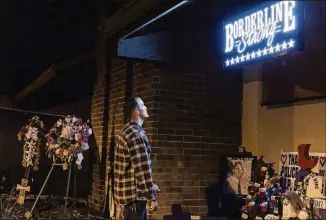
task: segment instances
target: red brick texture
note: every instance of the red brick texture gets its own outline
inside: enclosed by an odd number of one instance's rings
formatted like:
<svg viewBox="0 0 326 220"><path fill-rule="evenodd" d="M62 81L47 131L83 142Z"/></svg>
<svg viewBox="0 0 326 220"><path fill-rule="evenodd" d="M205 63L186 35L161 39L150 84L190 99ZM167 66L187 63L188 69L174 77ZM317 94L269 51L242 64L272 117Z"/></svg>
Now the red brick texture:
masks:
<svg viewBox="0 0 326 220"><path fill-rule="evenodd" d="M93 165L92 176L92 185L91 194L88 200L89 206L97 210L101 210L101 205L104 200L104 182L105 178L104 174L100 175L101 171L101 165L106 158L103 158L103 152L107 152L107 142L103 135L107 135L107 127L103 123L105 119L104 111L107 107L106 108L107 103L105 103L105 96L107 95L105 89L107 81L105 78L107 77L107 74L103 74L98 80L101 81L95 85L93 95L92 102L91 121L96 142L96 146L95 153L96 151L95 160Z"/></svg>
<svg viewBox="0 0 326 220"><path fill-rule="evenodd" d="M219 94L224 88L222 79L218 79L217 75L207 73L205 74L195 71L186 73L155 68L152 64L139 63L134 66L134 88L133 95L142 97L147 104L151 118L144 124L151 142L153 153L153 165L154 179L161 188L160 200L160 211L151 219L162 219L162 215L170 213L172 204L180 203L184 211L188 211L195 215L207 215L207 207L205 189L219 182L219 166L218 155L222 152L236 150L240 140L239 136L240 130L239 122L240 94ZM235 111L230 109L237 108Z"/></svg>
<svg viewBox="0 0 326 220"><path fill-rule="evenodd" d="M97 64L97 72L96 83L94 86L92 101L91 114L91 121L96 142L96 146L90 146L96 148L91 150L95 153L92 166L92 183L88 203L90 207L100 211L102 207L104 202L105 188L104 184L105 182L105 176L106 154L108 147L108 113L107 115L109 104L109 92L110 73L111 65L108 65L106 58L106 41L104 37L99 34L95 51Z"/></svg>
<svg viewBox="0 0 326 220"><path fill-rule="evenodd" d="M241 79L237 76L230 78L230 76L221 76L216 73L202 73L198 71L185 72L169 70L163 67L158 67L148 62L138 62L133 64L132 95L141 97L147 105L150 117L145 123L144 127L150 140L153 152L153 179L159 186L161 190L159 200L160 210L149 219L163 219L163 215L171 213L171 204L180 203L184 210L196 215L207 215L208 211L205 192L207 188L219 182L219 154L227 152L235 152L240 142L240 122L241 88L230 90L230 86L237 88L241 83ZM126 96L125 86L126 82L127 61L114 60L112 65L109 101L109 126L108 137L106 146L114 146L114 137L123 125L124 118L122 109ZM100 80L94 91L92 120L99 150L103 144L101 135L103 127L102 117L96 117L98 113L103 116L103 92L100 88L106 80ZM98 181L99 172L95 173L97 167L95 165L93 180L93 190L89 200L91 206L99 209L103 201L102 180Z"/></svg>

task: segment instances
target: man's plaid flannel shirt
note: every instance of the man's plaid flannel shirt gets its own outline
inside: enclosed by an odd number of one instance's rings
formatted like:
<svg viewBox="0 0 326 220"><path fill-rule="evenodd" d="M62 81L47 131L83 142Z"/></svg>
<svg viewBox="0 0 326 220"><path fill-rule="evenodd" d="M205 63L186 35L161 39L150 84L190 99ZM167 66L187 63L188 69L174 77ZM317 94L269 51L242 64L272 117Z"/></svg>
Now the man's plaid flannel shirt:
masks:
<svg viewBox="0 0 326 220"><path fill-rule="evenodd" d="M150 153L151 155L151 149L147 138L145 132L141 126L133 122L128 122L122 129L119 134L117 139L117 143L115 151L114 174L114 195L115 203L122 205L128 204L136 200L156 200L156 195L153 189L151 162Z"/></svg>

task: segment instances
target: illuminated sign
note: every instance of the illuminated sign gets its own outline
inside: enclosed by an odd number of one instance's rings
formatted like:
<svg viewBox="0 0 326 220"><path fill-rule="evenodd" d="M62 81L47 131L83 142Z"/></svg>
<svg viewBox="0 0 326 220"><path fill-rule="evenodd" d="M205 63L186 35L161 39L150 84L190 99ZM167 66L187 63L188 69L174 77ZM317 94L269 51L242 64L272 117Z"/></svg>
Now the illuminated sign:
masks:
<svg viewBox="0 0 326 220"><path fill-rule="evenodd" d="M254 9L242 16L240 16L224 23L224 52L224 67L229 67L248 64L251 62L263 59L269 57L282 55L295 50L302 49L303 43L301 35L301 29L303 24L301 20L303 13L301 3L297 1L283 1L277 2L273 1L269 1L258 8Z"/></svg>

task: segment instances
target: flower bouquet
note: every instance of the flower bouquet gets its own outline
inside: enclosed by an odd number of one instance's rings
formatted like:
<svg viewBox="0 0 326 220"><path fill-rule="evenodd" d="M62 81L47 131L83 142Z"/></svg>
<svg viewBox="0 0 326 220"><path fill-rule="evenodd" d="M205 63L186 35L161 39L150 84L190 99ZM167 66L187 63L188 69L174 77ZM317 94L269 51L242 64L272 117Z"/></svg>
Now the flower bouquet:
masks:
<svg viewBox="0 0 326 220"><path fill-rule="evenodd" d="M83 159L82 152L89 148L88 143L88 137L92 134L92 130L89 125L89 121L83 122L81 118L76 118L78 117L67 115L63 120L61 119L58 120L46 135L47 143L46 142L47 153L50 158L52 157L54 161L59 158L64 164L71 163L72 159L77 158L76 163L79 169L81 168L81 163Z"/></svg>
<svg viewBox="0 0 326 220"><path fill-rule="evenodd" d="M43 123L38 116L34 116L29 120L29 124L21 128L18 134L18 140L20 141L24 140L25 142L24 146L23 157L22 166L25 167L33 166L33 170L38 170L39 161L40 153L40 149L41 139L44 138L44 133L43 131L44 125Z"/></svg>

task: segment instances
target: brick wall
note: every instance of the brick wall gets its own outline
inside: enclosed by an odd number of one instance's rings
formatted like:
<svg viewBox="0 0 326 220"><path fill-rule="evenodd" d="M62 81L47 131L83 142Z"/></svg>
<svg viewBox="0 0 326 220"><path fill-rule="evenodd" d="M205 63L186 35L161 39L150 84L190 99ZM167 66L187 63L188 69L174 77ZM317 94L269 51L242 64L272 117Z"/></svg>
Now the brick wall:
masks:
<svg viewBox="0 0 326 220"><path fill-rule="evenodd" d="M127 64L125 61L117 60L111 60L111 72L109 104L109 120L108 118L109 124L108 141L107 162L107 166L106 173L111 172L110 168L114 168L112 162L114 158L114 148L116 140L116 136L121 129L124 124L124 116L123 107L125 100L126 74ZM106 178L106 189L108 189L109 181L108 175ZM109 201L105 204L109 205Z"/></svg>
<svg viewBox="0 0 326 220"><path fill-rule="evenodd" d="M103 123L105 118L104 112L107 107L107 103L105 103L105 97L107 94L105 91L106 84L106 80L104 78L102 83L98 83L94 88L94 93L92 101L92 107L91 120L96 143L95 149L91 149L94 153L92 168L92 186L89 197L88 202L89 206L97 210L101 210L104 199L104 185L105 177L103 171L103 165L105 158L102 153L107 151L107 139L103 135L107 134L107 126ZM102 77L105 78L105 75Z"/></svg>
<svg viewBox="0 0 326 220"><path fill-rule="evenodd" d="M91 121L96 144L90 149L94 154L92 158L93 160L91 165L92 175L92 181L89 198L88 199L88 205L93 208L99 211L102 209L104 201L105 189L104 185L105 181L105 173L106 155L108 143L108 114L104 114L108 112L109 102L109 94L110 66L107 65L106 52L106 44L105 37L100 34L97 36L95 52L97 65L97 73L96 82L94 86L92 101L91 112Z"/></svg>
<svg viewBox="0 0 326 220"><path fill-rule="evenodd" d="M154 179L162 189L159 200L160 206L159 212L152 216L151 219L162 219L162 215L171 213L171 205L177 203L182 204L184 211L189 211L196 215L207 215L208 210L206 192L209 187L214 186L219 182L219 155L223 152L235 152L240 142L240 128L241 80L239 76L227 75L221 76L215 72L209 73L202 73L194 70L187 72L169 70L164 67L157 67L148 62L137 62L132 64L132 91L125 91L127 67L127 61L114 60L111 64L112 71L108 103L109 115L107 119L109 123L107 146L114 146L114 136L120 129L124 121L122 107L127 96L132 95L141 97L147 106L151 117L145 122L144 127L149 137L153 152L153 165ZM99 173L95 173L93 183L93 193L90 200L90 204L98 208L101 206L103 192L97 189L103 182L97 177ZM94 100L93 105L93 126L97 126L95 133L101 134L102 124L101 117L95 117L99 110L103 116L103 107ZM100 88L104 84L100 84L95 91L93 100L104 99ZM96 134L96 139L101 147L101 136ZM228 89L232 86L237 89L232 90ZM107 155L111 156L109 147L109 151ZM229 77L234 76L234 80Z"/></svg>
<svg viewBox="0 0 326 220"><path fill-rule="evenodd" d="M142 97L149 109L150 118L144 125L152 145L153 155L153 165L154 179L161 188L160 203L160 210L151 219L161 219L164 214L171 213L171 204L180 203L185 211L198 215L207 215L208 211L206 192L208 187L216 186L219 181L219 154L229 151L236 151L240 141L240 100L241 94L239 89L227 93L225 89L233 83L225 81L230 77L218 79L217 73L201 73L197 71L186 72L173 71L162 68L157 68L147 63L139 63L134 66L134 82L133 95ZM234 86L241 88L239 79Z"/></svg>
<svg viewBox="0 0 326 220"><path fill-rule="evenodd" d="M104 204L106 192L105 191L105 180L108 185L108 180L105 174L108 173L107 166L110 166L110 162L112 157L113 148L115 143L115 135L120 131L121 127L124 123L123 107L125 99L126 69L126 62L119 60L106 60L105 63L108 69L102 69L102 73L99 70L98 75L97 85L95 85L92 106L92 124L96 141L95 159L92 172L93 172L92 178L93 178L92 190L88 201L90 207L99 211L102 210Z"/></svg>

